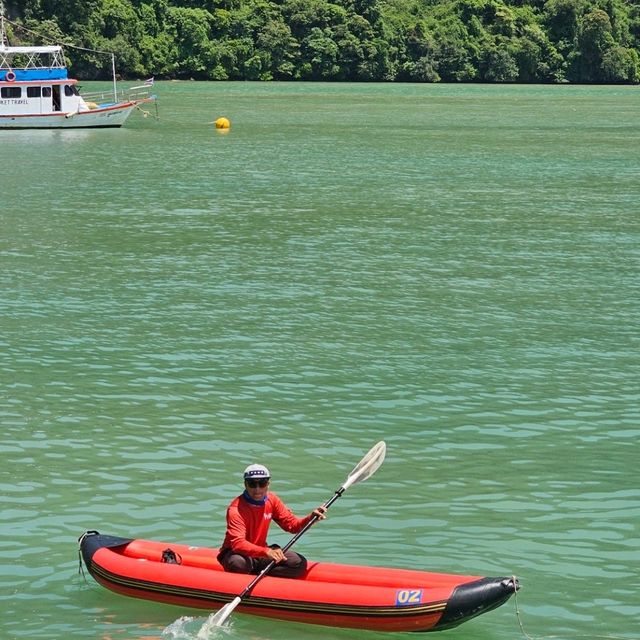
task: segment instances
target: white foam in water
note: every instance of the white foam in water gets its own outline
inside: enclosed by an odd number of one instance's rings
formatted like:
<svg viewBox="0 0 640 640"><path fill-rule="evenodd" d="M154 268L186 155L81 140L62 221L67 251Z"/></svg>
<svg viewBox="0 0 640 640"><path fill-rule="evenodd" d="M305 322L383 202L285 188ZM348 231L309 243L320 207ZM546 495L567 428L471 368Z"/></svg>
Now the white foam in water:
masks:
<svg viewBox="0 0 640 640"><path fill-rule="evenodd" d="M213 612L202 625L202 618L183 616L176 620L164 629L162 633L162 638L168 640L214 640L214 638L219 638L229 631L229 621L223 627L219 627L212 623L216 612Z"/></svg>
<svg viewBox="0 0 640 640"><path fill-rule="evenodd" d="M225 625L221 626L217 626L214 622L214 618L218 612L214 611L207 619L198 632L196 636L197 640L213 640L216 636L219 637L229 629L228 625L231 624L227 621Z"/></svg>
<svg viewBox="0 0 640 640"><path fill-rule="evenodd" d="M182 616L164 629L162 633L162 637L171 640L193 640L197 637L188 629L189 624L195 622L196 618L186 616Z"/></svg>

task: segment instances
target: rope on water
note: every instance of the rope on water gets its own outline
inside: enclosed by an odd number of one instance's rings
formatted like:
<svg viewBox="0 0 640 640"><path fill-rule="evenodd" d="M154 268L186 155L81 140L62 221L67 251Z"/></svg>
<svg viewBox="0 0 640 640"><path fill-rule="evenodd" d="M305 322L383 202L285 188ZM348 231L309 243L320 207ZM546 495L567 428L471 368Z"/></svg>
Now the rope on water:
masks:
<svg viewBox="0 0 640 640"><path fill-rule="evenodd" d="M528 640L533 640L533 638L525 631L523 623L521 617L521 615L518 604L517 588L514 591L514 599L516 616L520 630L524 637ZM512 579L515 586L517 583L517 578L513 574Z"/></svg>
<svg viewBox="0 0 640 640"><path fill-rule="evenodd" d="M146 110L141 108L138 104L134 104L135 108L140 111L143 115L144 119L150 116L156 120L159 121L159 117L157 114L155 115L150 112ZM156 106L156 112L157 110L157 104Z"/></svg>
<svg viewBox="0 0 640 640"><path fill-rule="evenodd" d="M78 539L78 562L79 564L78 573L81 574L84 580L87 585L89 584L84 571L82 555L81 549L82 543L85 537L89 535L94 535L98 533L97 531L87 531L81 535Z"/></svg>
<svg viewBox="0 0 640 640"><path fill-rule="evenodd" d="M560 636L556 635L550 636L537 636L537 640L551 640L559 638L589 638L589 640L630 640L619 636L607 635L608 636L595 635L590 635L577 634L569 636L567 635ZM535 638L527 633L524 628L521 615L518 604L517 593L517 589L514 593L514 599L516 616L521 633L528 640L535 640ZM516 583L516 577L514 574L513 579L515 585Z"/></svg>

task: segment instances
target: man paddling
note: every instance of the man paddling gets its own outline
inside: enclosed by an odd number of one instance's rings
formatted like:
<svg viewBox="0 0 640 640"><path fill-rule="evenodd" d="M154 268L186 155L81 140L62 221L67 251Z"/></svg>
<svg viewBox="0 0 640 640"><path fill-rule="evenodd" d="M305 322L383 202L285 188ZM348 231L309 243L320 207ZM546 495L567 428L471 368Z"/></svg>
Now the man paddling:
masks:
<svg viewBox="0 0 640 640"><path fill-rule="evenodd" d="M227 528L225 538L217 558L225 570L229 572L259 574L272 560L277 563L268 575L280 577L295 578L305 574L307 562L304 556L289 550L285 552L277 545L267 545L268 528L272 520L284 530L291 533L297 533L316 516L320 520L325 519L325 507L321 506L305 517L299 518L294 515L276 494L269 492L270 476L269 470L265 466L253 463L244 470L244 492L232 500L227 510Z"/></svg>

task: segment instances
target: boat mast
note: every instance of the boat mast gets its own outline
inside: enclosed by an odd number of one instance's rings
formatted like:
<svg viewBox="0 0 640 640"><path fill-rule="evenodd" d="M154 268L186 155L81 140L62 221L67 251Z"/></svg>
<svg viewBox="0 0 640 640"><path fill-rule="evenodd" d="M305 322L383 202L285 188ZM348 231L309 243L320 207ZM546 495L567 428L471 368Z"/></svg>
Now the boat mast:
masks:
<svg viewBox="0 0 640 640"><path fill-rule="evenodd" d="M8 42L6 38L5 26L4 21L5 16L5 12L4 1L0 0L0 46L5 47L3 46L8 46Z"/></svg>
<svg viewBox="0 0 640 640"><path fill-rule="evenodd" d="M115 68L115 54L111 52L112 68L113 89L114 95L114 102L118 102L117 93L116 73Z"/></svg>

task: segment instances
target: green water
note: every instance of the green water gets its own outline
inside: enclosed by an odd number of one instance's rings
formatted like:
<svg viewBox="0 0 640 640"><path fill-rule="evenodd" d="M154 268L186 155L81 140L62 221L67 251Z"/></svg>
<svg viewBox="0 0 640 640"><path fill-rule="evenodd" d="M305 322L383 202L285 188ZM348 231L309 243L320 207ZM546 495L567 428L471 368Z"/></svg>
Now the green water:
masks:
<svg viewBox="0 0 640 640"><path fill-rule="evenodd" d="M637 460L640 414L640 194L638 88L588 87L202 83L159 83L160 123L136 113L123 130L0 132L3 163L0 214L0 612L0 639L156 639L187 610L120 597L77 575L76 538L85 530L217 547L223 537L225 505L239 491L242 468L255 460L270 466L276 491L300 514L329 498L364 452L382 438L388 443L388 458L373 478L349 491L296 547L311 559L488 575L518 575L524 585L517 601L526 633L536 638L639 638L640 486ZM232 640L351 639L375 635L237 616L226 636ZM454 640L511 640L522 637L513 601L442 636ZM231 131L220 135L211 123L221 115L231 119ZM193 640L206 613L180 628ZM288 540L272 528L272 542Z"/></svg>

